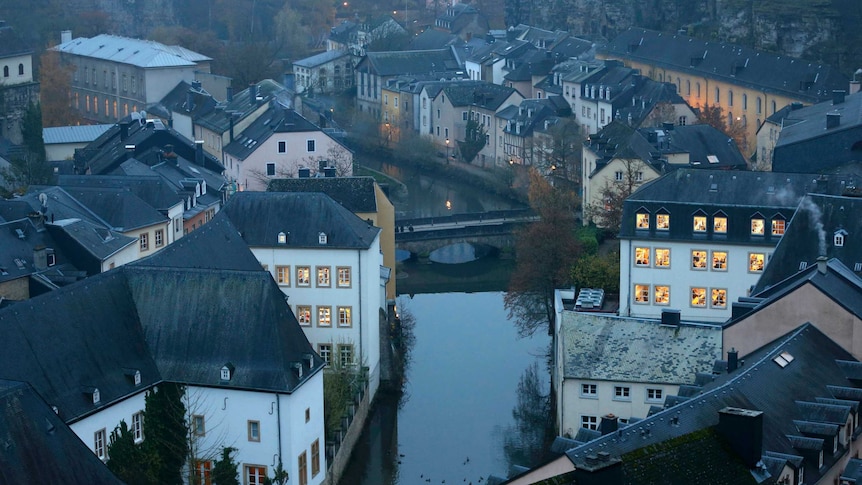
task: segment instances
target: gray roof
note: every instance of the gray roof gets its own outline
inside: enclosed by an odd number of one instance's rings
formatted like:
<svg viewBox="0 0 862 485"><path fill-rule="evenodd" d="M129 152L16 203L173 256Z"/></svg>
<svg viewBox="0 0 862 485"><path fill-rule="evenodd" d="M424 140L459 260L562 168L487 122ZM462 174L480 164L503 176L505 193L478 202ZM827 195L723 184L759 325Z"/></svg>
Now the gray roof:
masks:
<svg viewBox="0 0 862 485"><path fill-rule="evenodd" d="M198 116L193 120L195 124L202 126L218 134L228 133L230 126L230 118L232 113L237 116L236 123L245 119L259 108L263 103L267 103L285 93L286 89L282 84L270 79L265 79L255 84L256 97L252 98L250 86L233 95L232 100L219 103L217 108L205 114ZM261 100L257 100L257 96L261 97Z"/></svg>
<svg viewBox="0 0 862 485"><path fill-rule="evenodd" d="M692 382L696 372L708 371L712 369L714 361L721 356L721 330L720 326L682 324L678 327L660 325L657 320L643 320L568 311L563 311L560 331L563 353L565 378L679 384Z"/></svg>
<svg viewBox="0 0 862 485"><path fill-rule="evenodd" d="M305 118L293 109L284 108L277 104L272 106L245 129L241 132L235 134L233 141L224 147L224 152L240 159L244 160L253 153L267 140L275 133L323 132L319 127Z"/></svg>
<svg viewBox="0 0 862 485"><path fill-rule="evenodd" d="M598 51L611 57L636 60L679 71L721 80L733 84L813 102L831 98L833 89L847 89L849 80L830 66L791 57L772 54L732 44L706 41L682 35L665 33L638 28L629 28Z"/></svg>
<svg viewBox="0 0 862 485"><path fill-rule="evenodd" d="M97 138L114 125L112 124L97 124L95 125L84 125L55 127L43 128L43 140L46 145L52 144L75 143L86 143L91 142Z"/></svg>
<svg viewBox="0 0 862 485"><path fill-rule="evenodd" d="M11 26L0 24L0 58L17 56L27 54L32 54L33 49L28 46L15 31Z"/></svg>
<svg viewBox="0 0 862 485"><path fill-rule="evenodd" d="M671 125L669 130L654 128L640 129L639 132L648 138L650 132L656 132L656 141L653 145L657 151L663 154L678 153L689 153L689 165L693 168L726 169L745 169L747 165L745 158L740 152L735 143L729 143L729 138L725 134L708 124L693 124L695 125L675 126Z"/></svg>
<svg viewBox="0 0 862 485"><path fill-rule="evenodd" d="M442 85L442 91L447 94L452 105L456 107L467 106L474 106L492 111L496 111L512 94L518 92L514 88L498 85L483 81L474 81L464 80L462 81L450 81Z"/></svg>
<svg viewBox="0 0 862 485"><path fill-rule="evenodd" d="M377 204L374 178L369 176L363 177L318 177L274 179L270 182L267 190L271 192L319 192L324 193L353 213L372 213L377 211Z"/></svg>
<svg viewBox="0 0 862 485"><path fill-rule="evenodd" d="M83 250L100 262L103 262L127 246L137 243L138 238L128 237L99 225L77 218L56 220L52 223L45 224L48 232L52 234L61 246L74 255L76 249ZM71 248L67 245L70 241L76 243L76 248ZM94 274L100 272L100 270L93 270ZM82 268L87 268L82 263Z"/></svg>
<svg viewBox="0 0 862 485"><path fill-rule="evenodd" d="M80 37L59 45L53 48L59 52L132 65L144 68L189 67L194 66L199 62L212 60L211 58L178 46L168 46L154 41L128 38L105 34L101 34L92 38Z"/></svg>
<svg viewBox="0 0 862 485"><path fill-rule="evenodd" d="M405 75L430 72L438 72L461 71L463 64L450 47L444 49L409 51L368 52L357 66L357 71L367 65L371 67L373 73L382 76L388 76Z"/></svg>
<svg viewBox="0 0 862 485"><path fill-rule="evenodd" d="M323 193L249 192L239 192L233 195L217 217L228 217L240 232L243 238L250 247L280 247L358 249L370 248L380 229L364 221ZM276 243L279 232L285 232L288 244L280 246ZM325 246L319 243L319 233L325 233L327 237Z"/></svg>
<svg viewBox="0 0 862 485"><path fill-rule="evenodd" d="M167 215L163 214L136 195L122 188L95 188L66 186L65 191L106 222L115 230L125 232L157 224L169 222Z"/></svg>
<svg viewBox="0 0 862 485"><path fill-rule="evenodd" d="M348 51L330 50L302 59L295 61L293 65L308 68L316 67L349 55Z"/></svg>

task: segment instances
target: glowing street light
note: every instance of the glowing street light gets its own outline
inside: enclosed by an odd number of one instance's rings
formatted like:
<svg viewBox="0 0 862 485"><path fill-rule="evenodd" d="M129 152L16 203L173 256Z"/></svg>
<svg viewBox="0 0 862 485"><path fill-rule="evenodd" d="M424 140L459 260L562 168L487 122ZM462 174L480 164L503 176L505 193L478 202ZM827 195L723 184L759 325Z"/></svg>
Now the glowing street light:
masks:
<svg viewBox="0 0 862 485"><path fill-rule="evenodd" d="M449 145L450 141L449 138L447 138L445 139L446 149L446 163L449 164Z"/></svg>

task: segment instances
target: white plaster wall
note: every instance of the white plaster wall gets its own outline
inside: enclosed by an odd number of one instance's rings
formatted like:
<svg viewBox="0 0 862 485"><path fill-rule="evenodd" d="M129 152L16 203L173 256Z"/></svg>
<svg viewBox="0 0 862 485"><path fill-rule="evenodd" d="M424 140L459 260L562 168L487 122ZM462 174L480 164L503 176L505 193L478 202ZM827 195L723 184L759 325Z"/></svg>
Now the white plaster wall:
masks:
<svg viewBox="0 0 862 485"><path fill-rule="evenodd" d="M101 409L96 413L69 425L72 430L84 443L89 449L95 453L95 444L94 439L96 431L104 428L106 432L105 441L106 452L112 431L124 420L131 430L132 423L132 415L144 410L145 402L145 391L143 387L139 392L119 402ZM59 416L63 418L64 409L59 409ZM146 440L146 424L144 424L144 435Z"/></svg>
<svg viewBox="0 0 862 485"><path fill-rule="evenodd" d="M144 80L145 86L138 86L148 104L158 102L163 98L181 81L186 81L190 83L195 79L194 73L196 66L187 66L185 67L162 68L156 69L146 69L144 72Z"/></svg>
<svg viewBox="0 0 862 485"><path fill-rule="evenodd" d="M33 82L32 54L29 54L16 56L8 57L0 60L0 85L12 85ZM9 77L2 77L3 67L8 67L9 73ZM19 64L23 64L24 68L23 75L19 75Z"/></svg>
<svg viewBox="0 0 862 485"><path fill-rule="evenodd" d="M85 143L69 143L47 144L45 146L46 156L46 160L50 161L71 160L74 155L75 149L87 147L88 143L84 142Z"/></svg>
<svg viewBox="0 0 862 485"><path fill-rule="evenodd" d="M176 111L172 111L172 128L190 140L195 140L192 128L192 120L190 116Z"/></svg>
<svg viewBox="0 0 862 485"><path fill-rule="evenodd" d="M138 242L136 240L134 243L124 248L111 256L102 262L102 272L109 271L112 267L118 267L136 260L140 257Z"/></svg>
<svg viewBox="0 0 862 485"><path fill-rule="evenodd" d="M666 383L642 383L638 382L585 380L568 378L563 381L562 403L560 433L574 437L581 426L581 415L597 416L597 422L601 423L601 417L610 413L621 419L628 419L632 417L645 418L651 406L663 406L665 396L674 395L678 392L679 385ZM597 397L581 397L581 384L597 384ZM630 400L615 399L615 386L626 386L630 388ZM647 388L662 389L663 395L661 400L647 401Z"/></svg>

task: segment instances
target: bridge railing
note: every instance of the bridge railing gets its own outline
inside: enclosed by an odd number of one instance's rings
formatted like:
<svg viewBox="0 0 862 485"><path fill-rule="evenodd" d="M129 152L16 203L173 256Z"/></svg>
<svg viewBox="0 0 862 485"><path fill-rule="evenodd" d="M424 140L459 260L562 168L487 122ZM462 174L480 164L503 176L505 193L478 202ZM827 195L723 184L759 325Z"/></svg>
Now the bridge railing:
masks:
<svg viewBox="0 0 862 485"><path fill-rule="evenodd" d="M467 223L477 221L518 219L530 218L535 216L535 212L531 209L519 209L499 210L475 213L465 213L434 217L410 218L396 218L395 222L396 226L404 227L415 226L420 226L451 223Z"/></svg>
<svg viewBox="0 0 862 485"><path fill-rule="evenodd" d="M507 222L493 225L469 226L453 228L442 228L438 230L428 230L412 232L406 231L400 232L395 235L396 242L405 242L426 241L444 238L446 239L462 237L470 237L493 236L512 233L515 229L523 225L523 222Z"/></svg>

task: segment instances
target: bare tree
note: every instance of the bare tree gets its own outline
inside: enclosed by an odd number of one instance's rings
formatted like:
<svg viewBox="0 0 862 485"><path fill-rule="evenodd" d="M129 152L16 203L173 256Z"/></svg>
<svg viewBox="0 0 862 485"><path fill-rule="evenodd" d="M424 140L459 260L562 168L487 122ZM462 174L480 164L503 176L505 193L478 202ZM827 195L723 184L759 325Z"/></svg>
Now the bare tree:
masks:
<svg viewBox="0 0 862 485"><path fill-rule="evenodd" d="M621 224L623 203L644 181L646 170L650 170L641 159L621 159L623 169L614 174L614 180L607 179L599 191L600 200L590 203L585 209L586 221L593 221L596 225L613 233L619 232Z"/></svg>
<svg viewBox="0 0 862 485"><path fill-rule="evenodd" d="M185 406L188 435L188 452L186 468L187 476L187 483L194 485L200 485L206 482L201 467L204 462L214 463L222 455L228 431L222 427L223 422L213 420L216 409L211 401L207 401L201 390L193 390L187 387L183 398Z"/></svg>

